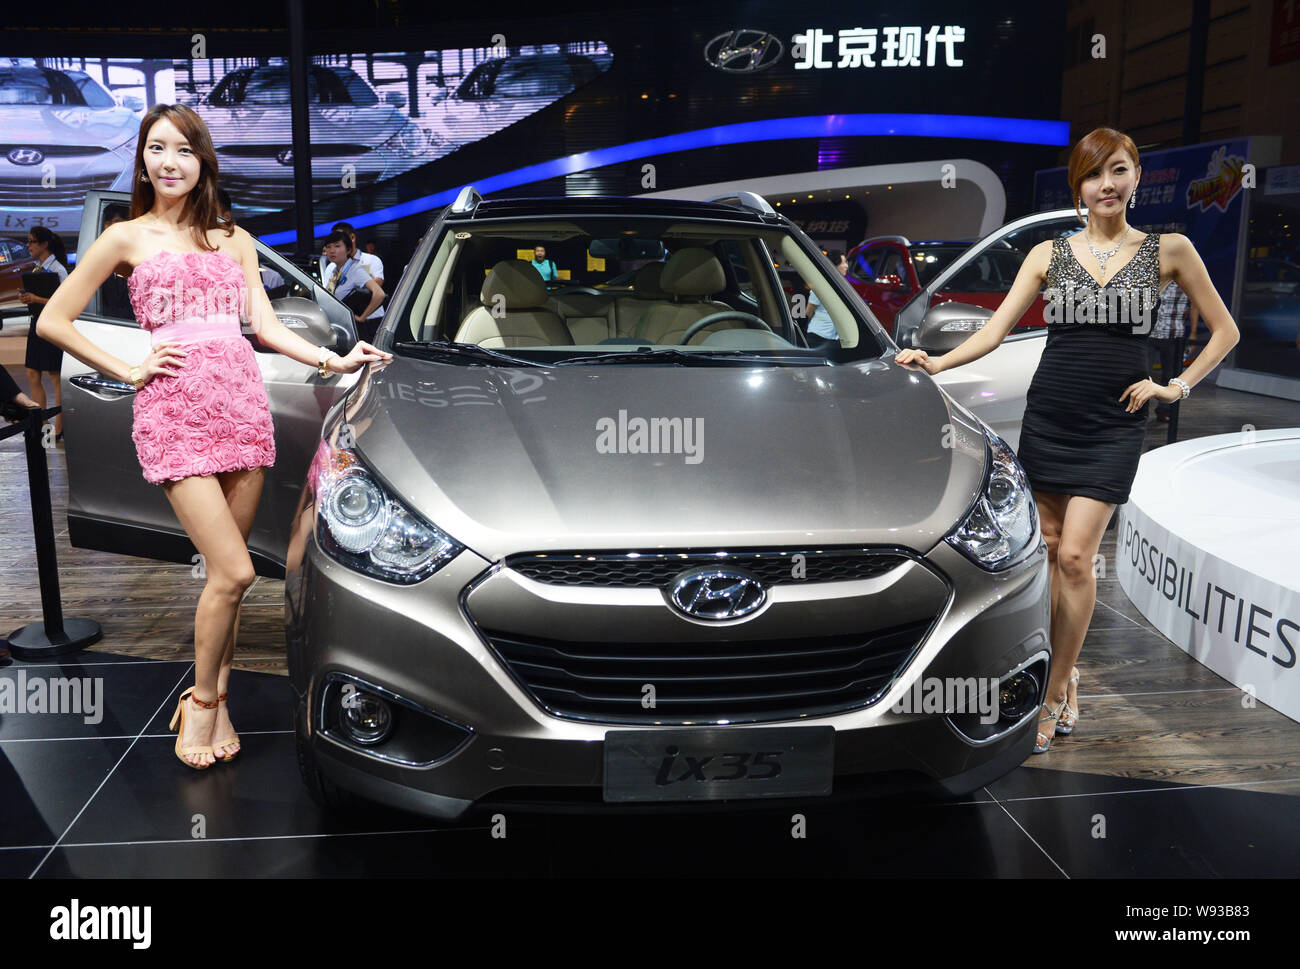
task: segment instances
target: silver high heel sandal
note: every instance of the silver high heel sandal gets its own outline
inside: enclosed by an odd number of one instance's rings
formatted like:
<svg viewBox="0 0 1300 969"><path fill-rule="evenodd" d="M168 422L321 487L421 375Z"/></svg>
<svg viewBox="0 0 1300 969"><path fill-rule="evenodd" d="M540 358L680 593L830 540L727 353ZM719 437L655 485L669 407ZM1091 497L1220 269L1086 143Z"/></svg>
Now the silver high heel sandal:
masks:
<svg viewBox="0 0 1300 969"><path fill-rule="evenodd" d="M1055 735L1060 736L1070 736L1077 722L1078 712L1068 705L1068 694L1064 709L1055 729ZM1070 685L1076 685L1076 690L1079 679L1077 668L1073 668L1071 677L1067 685L1067 690Z"/></svg>
<svg viewBox="0 0 1300 969"><path fill-rule="evenodd" d="M1041 754L1049 751L1052 739L1052 734L1043 734L1041 731L1037 733L1035 745L1032 752L1036 754ZM1062 709L1067 701L1063 700L1053 709L1045 703L1041 707L1050 711L1050 715L1039 719L1038 724L1048 721L1058 721Z"/></svg>

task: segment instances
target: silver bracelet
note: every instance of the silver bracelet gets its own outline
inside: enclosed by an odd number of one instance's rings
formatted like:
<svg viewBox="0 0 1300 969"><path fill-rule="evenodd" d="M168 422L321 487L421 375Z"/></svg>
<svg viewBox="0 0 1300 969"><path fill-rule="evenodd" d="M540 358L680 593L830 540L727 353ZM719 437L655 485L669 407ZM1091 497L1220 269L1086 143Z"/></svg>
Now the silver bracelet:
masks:
<svg viewBox="0 0 1300 969"><path fill-rule="evenodd" d="M1173 385L1177 384L1181 391L1181 399L1186 399L1190 392L1190 386L1180 378L1176 377L1170 379L1169 384Z"/></svg>

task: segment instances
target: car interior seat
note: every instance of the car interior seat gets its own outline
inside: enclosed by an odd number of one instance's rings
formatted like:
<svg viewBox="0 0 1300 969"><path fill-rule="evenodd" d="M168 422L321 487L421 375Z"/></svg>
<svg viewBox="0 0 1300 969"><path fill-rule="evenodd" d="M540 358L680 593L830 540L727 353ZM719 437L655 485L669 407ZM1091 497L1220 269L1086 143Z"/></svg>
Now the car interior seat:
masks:
<svg viewBox="0 0 1300 969"><path fill-rule="evenodd" d="M455 340L491 348L507 348L572 345L573 341L560 316L546 307L547 292L544 280L530 263L516 259L497 262L484 280L480 293L481 305L470 311L460 325Z"/></svg>

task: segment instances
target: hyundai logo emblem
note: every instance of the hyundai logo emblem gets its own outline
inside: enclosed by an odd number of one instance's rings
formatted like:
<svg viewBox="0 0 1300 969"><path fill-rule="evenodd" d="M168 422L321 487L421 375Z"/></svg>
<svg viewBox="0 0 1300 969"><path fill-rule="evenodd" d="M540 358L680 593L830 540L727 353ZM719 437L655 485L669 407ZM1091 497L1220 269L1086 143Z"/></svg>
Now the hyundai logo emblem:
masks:
<svg viewBox="0 0 1300 969"><path fill-rule="evenodd" d="M693 618L718 621L736 619L748 615L761 607L766 599L766 591L758 581L745 573L724 568L706 567L682 573L674 582L669 597L671 604L682 613Z"/></svg>
<svg viewBox="0 0 1300 969"><path fill-rule="evenodd" d="M282 165L289 166L293 164L293 152L291 148L284 148L275 155L277 161Z"/></svg>
<svg viewBox="0 0 1300 969"><path fill-rule="evenodd" d="M16 165L36 165L43 161L44 157L43 153L37 149L33 148L18 147L10 150L7 154L7 159L12 163Z"/></svg>
<svg viewBox="0 0 1300 969"><path fill-rule="evenodd" d="M734 73L753 73L767 69L777 62L782 55L784 48L778 37L770 32L753 29L736 29L718 35L705 45L704 54L706 62L717 70Z"/></svg>

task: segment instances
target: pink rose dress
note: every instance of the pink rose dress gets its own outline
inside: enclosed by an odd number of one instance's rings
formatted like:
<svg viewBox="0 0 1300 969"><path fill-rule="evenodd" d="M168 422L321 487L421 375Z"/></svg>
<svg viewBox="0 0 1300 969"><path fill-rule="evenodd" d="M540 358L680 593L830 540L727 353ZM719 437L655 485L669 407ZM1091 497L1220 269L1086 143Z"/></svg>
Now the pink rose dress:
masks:
<svg viewBox="0 0 1300 969"><path fill-rule="evenodd" d="M243 268L230 255L220 252L159 252L136 267L128 279L128 291L138 321L151 335L153 344L177 340L187 354L177 376L156 375L135 395L133 438L145 479L155 484L197 475L273 466L276 454L270 410L253 348L241 333L241 318L247 317L247 295Z"/></svg>

